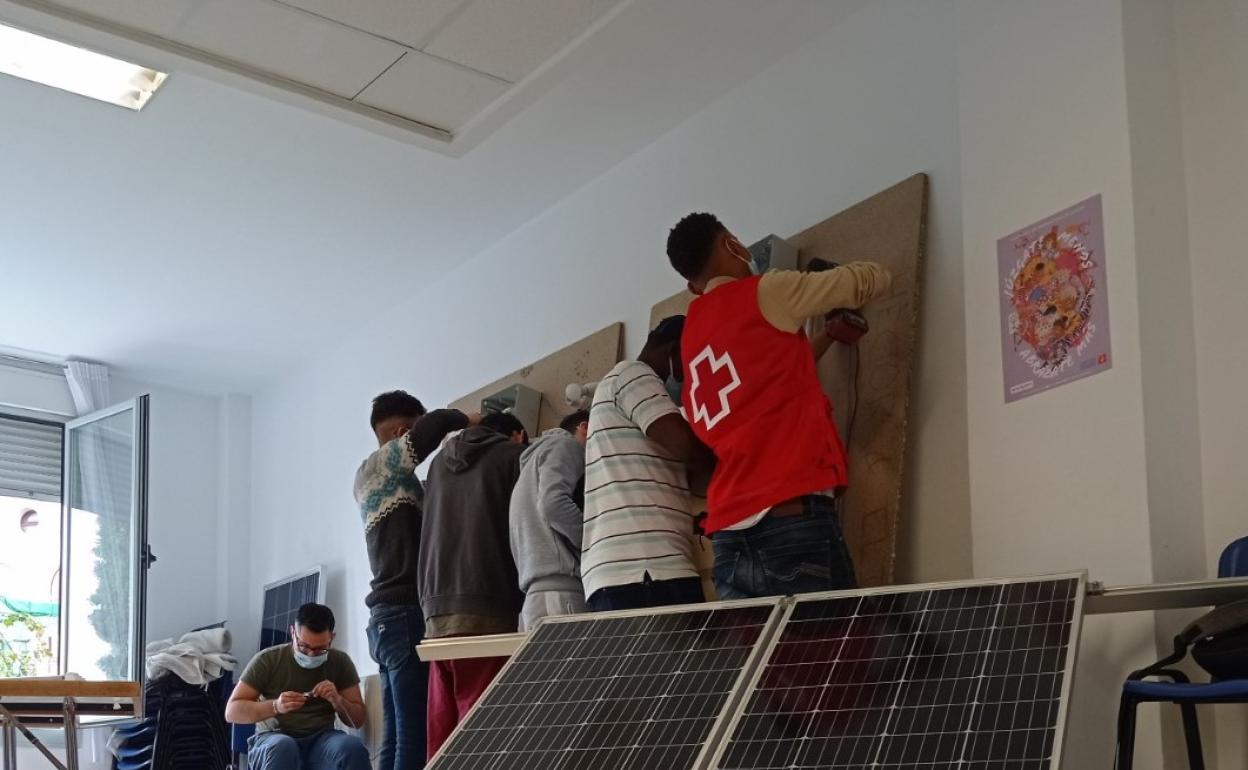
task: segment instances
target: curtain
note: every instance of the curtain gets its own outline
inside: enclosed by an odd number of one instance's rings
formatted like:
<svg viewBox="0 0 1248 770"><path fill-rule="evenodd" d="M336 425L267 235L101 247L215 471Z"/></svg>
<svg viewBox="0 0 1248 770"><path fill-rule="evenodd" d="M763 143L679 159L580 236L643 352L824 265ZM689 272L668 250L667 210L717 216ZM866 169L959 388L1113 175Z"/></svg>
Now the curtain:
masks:
<svg viewBox="0 0 1248 770"><path fill-rule="evenodd" d="M71 360L64 365L64 371L74 404L79 416L104 408L110 404L109 373L107 366L83 361Z"/></svg>

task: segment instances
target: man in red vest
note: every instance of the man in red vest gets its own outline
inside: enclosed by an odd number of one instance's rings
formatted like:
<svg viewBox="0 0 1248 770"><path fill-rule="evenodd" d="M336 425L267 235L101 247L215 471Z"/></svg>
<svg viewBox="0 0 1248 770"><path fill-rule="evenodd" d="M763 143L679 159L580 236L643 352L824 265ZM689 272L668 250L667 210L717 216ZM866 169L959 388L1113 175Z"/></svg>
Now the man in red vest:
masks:
<svg viewBox="0 0 1248 770"><path fill-rule="evenodd" d="M818 380L811 344L803 330L806 319L840 308L858 308L888 292L892 276L876 263L856 263L819 273L776 271L754 276L749 251L711 214L695 212L674 226L667 241L668 258L697 297L690 305L681 344L684 374L682 404L697 436L716 453L717 463L709 490L705 531L713 536L715 589L722 600L857 587L853 564L841 533L838 497L848 483L845 452L827 399Z"/></svg>

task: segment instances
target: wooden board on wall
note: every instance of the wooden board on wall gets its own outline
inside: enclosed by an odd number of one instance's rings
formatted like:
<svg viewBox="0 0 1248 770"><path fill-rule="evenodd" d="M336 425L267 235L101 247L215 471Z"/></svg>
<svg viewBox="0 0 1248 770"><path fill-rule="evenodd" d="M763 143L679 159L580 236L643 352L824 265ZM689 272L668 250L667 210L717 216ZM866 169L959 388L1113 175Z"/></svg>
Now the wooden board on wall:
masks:
<svg viewBox="0 0 1248 770"><path fill-rule="evenodd" d="M853 402L854 352L836 345L819 363L820 379L836 410L838 423L849 454L850 486L843 500L845 535L855 561L859 582L865 586L888 585L894 581L898 519L917 328L921 265L925 246L928 178L920 173L787 239L800 249L799 263L803 266L815 256L839 263L868 260L882 264L892 272L894 281L890 295L864 309L871 330L857 346L859 394L856 415ZM663 317L684 312L694 296L685 290L656 304L651 311L651 326ZM852 433L848 424L852 414Z"/></svg>
<svg viewBox="0 0 1248 770"><path fill-rule="evenodd" d="M615 323L454 401L450 406L465 412L479 411L483 399L513 385L524 385L540 392L542 399L539 415L539 432L558 426L561 418L573 411L564 404L564 394L567 384L594 382L606 375L622 356L623 323Z"/></svg>

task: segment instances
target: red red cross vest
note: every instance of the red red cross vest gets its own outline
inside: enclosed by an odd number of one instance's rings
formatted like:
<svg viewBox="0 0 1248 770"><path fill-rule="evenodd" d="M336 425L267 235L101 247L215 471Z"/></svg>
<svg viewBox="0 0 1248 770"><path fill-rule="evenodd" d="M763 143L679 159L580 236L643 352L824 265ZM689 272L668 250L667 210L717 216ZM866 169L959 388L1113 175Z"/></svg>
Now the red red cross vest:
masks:
<svg viewBox="0 0 1248 770"><path fill-rule="evenodd" d="M718 462L709 488L706 530L713 533L791 498L847 485L846 454L836 428L831 406L818 380L811 346L804 332L788 333L773 326L763 317L758 300L759 276L726 283L690 303L681 343L685 379L681 402L696 435L715 452Z"/></svg>

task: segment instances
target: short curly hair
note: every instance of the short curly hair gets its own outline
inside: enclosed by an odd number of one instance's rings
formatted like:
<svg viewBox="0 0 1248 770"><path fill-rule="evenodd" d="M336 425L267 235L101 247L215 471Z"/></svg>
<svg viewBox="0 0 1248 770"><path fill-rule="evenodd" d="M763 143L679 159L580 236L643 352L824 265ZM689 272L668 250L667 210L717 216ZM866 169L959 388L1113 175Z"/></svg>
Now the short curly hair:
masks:
<svg viewBox="0 0 1248 770"><path fill-rule="evenodd" d="M375 429L380 422L395 416L416 419L426 414L425 408L419 400L405 391L397 390L380 394L373 399L370 420L370 426Z"/></svg>
<svg viewBox="0 0 1248 770"><path fill-rule="evenodd" d="M692 281L703 273L710 258L716 237L727 230L717 217L709 213L691 213L679 221L671 230L667 240L666 251L672 267L685 279Z"/></svg>

